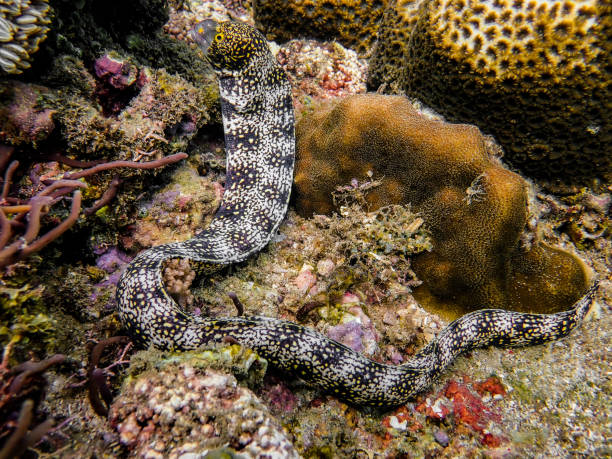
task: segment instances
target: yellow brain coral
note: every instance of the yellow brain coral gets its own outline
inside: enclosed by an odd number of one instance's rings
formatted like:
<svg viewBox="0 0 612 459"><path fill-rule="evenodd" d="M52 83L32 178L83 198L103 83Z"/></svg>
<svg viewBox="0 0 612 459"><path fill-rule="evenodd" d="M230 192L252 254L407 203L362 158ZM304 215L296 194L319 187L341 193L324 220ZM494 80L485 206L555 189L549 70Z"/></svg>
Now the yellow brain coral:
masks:
<svg viewBox="0 0 612 459"><path fill-rule="evenodd" d="M465 308L494 307L528 310L536 308L542 312L568 307L581 295L587 284L587 274L581 261L570 254L538 242L526 245L520 242L533 236L525 231L528 215L528 184L521 176L506 169L486 148L486 140L475 126L434 121L417 112L405 97L372 95L349 96L339 102L318 108L301 119L297 127L297 161L295 177L295 203L299 212L305 215L330 212L333 208L331 196L337 185L370 176L383 177L381 186L373 189L367 198L373 208L394 203L410 203L423 217L432 236L433 252L416 256L413 264L415 271L433 297L426 296L422 300L442 299ZM421 287L416 293L424 293Z"/></svg>
<svg viewBox="0 0 612 459"><path fill-rule="evenodd" d="M379 43L371 63L370 84L375 87L381 84L417 97L452 119L473 122L486 132L494 134L507 151L508 160L529 174L550 180L581 181L595 177L610 178L612 131L612 103L610 54L612 50L612 3L607 0L434 0L400 1L385 16L379 35Z"/></svg>
<svg viewBox="0 0 612 459"><path fill-rule="evenodd" d="M48 16L50 8L46 0L8 0L0 2L0 68L7 73L17 74L30 67L29 61L32 54L37 51L41 42L45 40L49 28L47 26L50 22Z"/></svg>

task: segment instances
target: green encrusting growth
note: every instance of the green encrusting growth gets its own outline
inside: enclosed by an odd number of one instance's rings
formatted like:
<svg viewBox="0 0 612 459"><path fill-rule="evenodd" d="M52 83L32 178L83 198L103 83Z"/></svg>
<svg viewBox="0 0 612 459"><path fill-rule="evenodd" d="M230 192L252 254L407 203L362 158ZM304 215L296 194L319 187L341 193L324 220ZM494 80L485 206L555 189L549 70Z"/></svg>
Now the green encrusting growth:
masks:
<svg viewBox="0 0 612 459"><path fill-rule="evenodd" d="M402 366L385 365L368 359L349 348L312 330L291 322L258 316L213 319L185 314L170 297L163 283L161 271L165 261L177 258L188 258L205 267L220 266L242 261L265 246L276 231L286 212L292 178L295 145L293 110L290 87L284 73L271 54L263 36L250 26L230 22L218 23L209 19L195 26L192 37L202 48L219 77L227 156L227 176L223 201L209 227L188 241L157 246L141 253L126 268L116 288L120 319L138 343L173 350L195 349L210 342L231 340L255 351L273 365L343 399L359 405L388 406L401 404L426 387L463 351L487 345L518 346L538 344L565 336L580 323L591 305L596 285L569 311L548 315L523 314L499 310L476 311L453 322L434 340Z"/></svg>

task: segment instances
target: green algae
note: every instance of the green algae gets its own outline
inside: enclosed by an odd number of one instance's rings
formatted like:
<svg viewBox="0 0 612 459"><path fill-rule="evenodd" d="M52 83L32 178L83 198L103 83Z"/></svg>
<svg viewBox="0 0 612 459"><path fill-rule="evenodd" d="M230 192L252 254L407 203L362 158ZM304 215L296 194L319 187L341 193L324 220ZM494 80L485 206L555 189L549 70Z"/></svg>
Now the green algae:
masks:
<svg viewBox="0 0 612 459"><path fill-rule="evenodd" d="M197 369L205 369L209 368L234 375L237 379L249 387L254 388L260 386L267 369L267 361L259 356L253 351L235 344L229 345L214 343L197 351L181 352L166 352L153 349L138 352L131 357L129 366L127 370L128 377L125 382L128 383L135 378L148 371L157 371L169 366L175 366L185 364Z"/></svg>

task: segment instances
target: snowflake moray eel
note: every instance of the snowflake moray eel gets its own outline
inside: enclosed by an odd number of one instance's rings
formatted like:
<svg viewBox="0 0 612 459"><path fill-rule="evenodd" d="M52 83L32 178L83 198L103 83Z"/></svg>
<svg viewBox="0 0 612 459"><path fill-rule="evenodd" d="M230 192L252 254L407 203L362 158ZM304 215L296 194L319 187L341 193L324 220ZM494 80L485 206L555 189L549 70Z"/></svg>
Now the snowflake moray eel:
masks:
<svg viewBox="0 0 612 459"><path fill-rule="evenodd" d="M242 261L263 248L277 230L287 210L293 172L295 147L294 118L290 83L271 53L264 37L254 28L244 24L206 20L196 25L191 34L192 39L199 45L218 76L227 156L227 176L223 200L210 225L191 240L154 247L139 254L128 266L120 278L117 290L118 311L123 325L140 345L175 350L188 350L228 337L255 351L272 365L352 404L388 407L402 404L417 393L426 389L460 353L474 348L493 345L509 347L534 345L558 339L566 335L580 323L592 304L597 283L568 311L545 315L512 312L501 310L477 310L450 323L434 340L402 366L388 365L369 360L351 349L312 330L291 322L258 316L248 317L210 318L191 315L183 312L166 291L162 278L164 261L175 258L185 258L208 269Z"/></svg>

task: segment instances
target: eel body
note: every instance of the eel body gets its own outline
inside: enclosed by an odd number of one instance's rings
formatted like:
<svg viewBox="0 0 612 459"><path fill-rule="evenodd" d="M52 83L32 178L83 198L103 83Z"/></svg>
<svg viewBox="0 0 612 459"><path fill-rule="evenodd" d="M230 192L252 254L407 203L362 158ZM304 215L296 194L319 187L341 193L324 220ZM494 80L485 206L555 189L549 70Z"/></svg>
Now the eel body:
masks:
<svg viewBox="0 0 612 459"><path fill-rule="evenodd" d="M461 352L484 346L530 346L558 339L566 335L582 321L593 300L596 284L568 311L545 315L520 313L501 310L478 310L453 321L428 345L406 363L400 366L388 365L370 360L349 348L313 330L291 322L263 317L206 318L185 313L168 294L162 279L163 264L168 259L185 258L205 266L222 266L244 260L264 247L276 231L286 213L292 181L295 147L294 120L290 83L271 53L263 36L255 29L245 24L207 20L196 25L190 36L201 47L218 76L227 156L227 176L223 201L209 226L189 241L158 246L140 253L128 266L120 278L117 290L118 311L123 324L138 343L163 349L188 350L228 337L255 351L272 365L352 404L388 407L404 403L417 393L427 388Z"/></svg>

